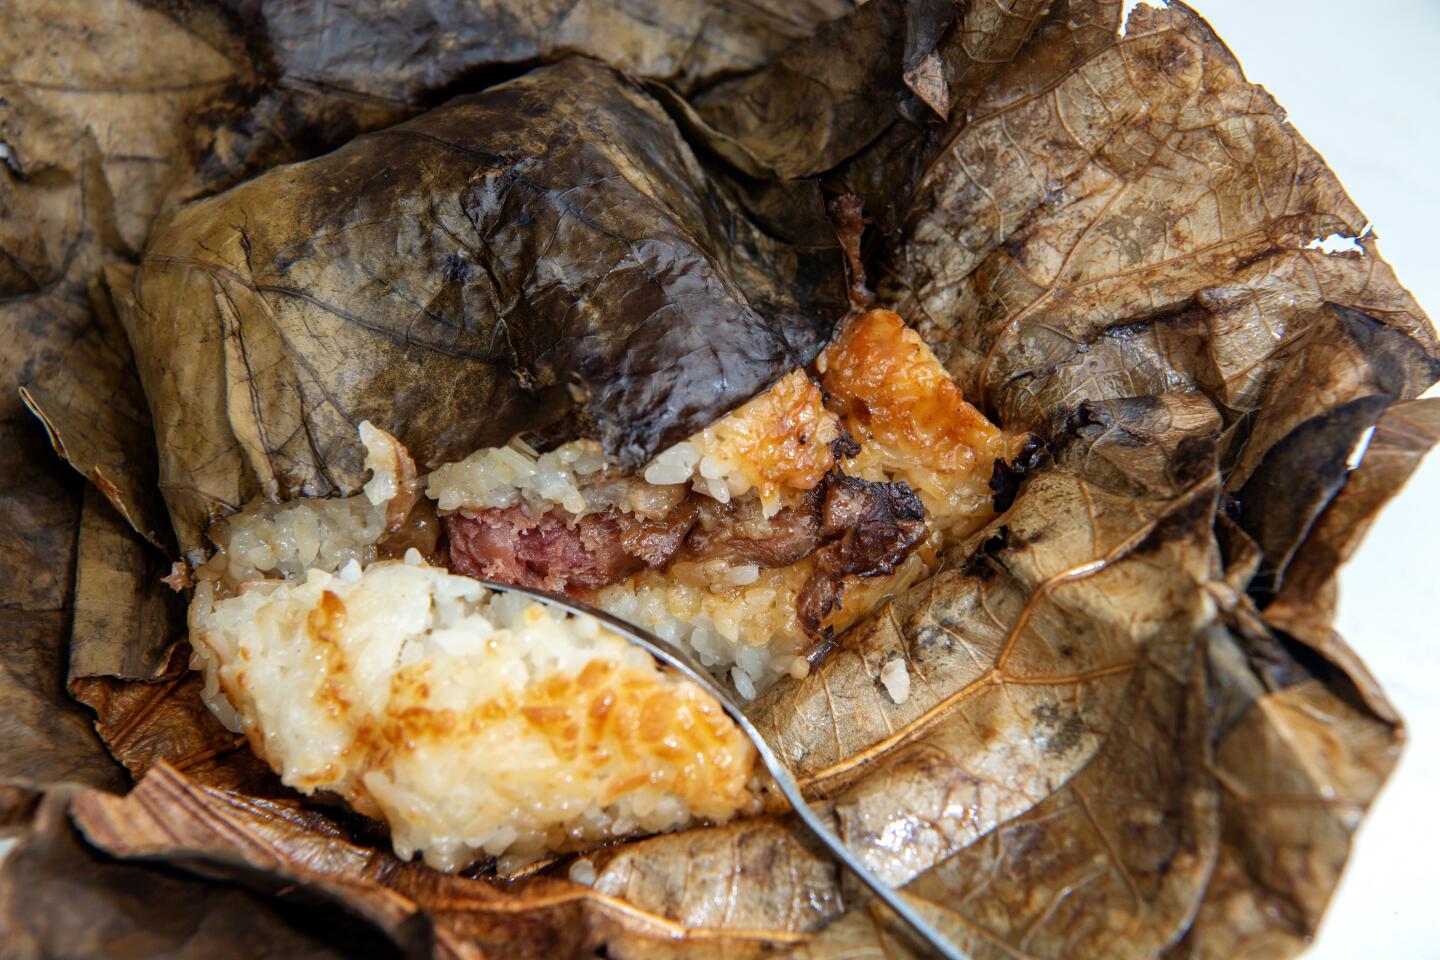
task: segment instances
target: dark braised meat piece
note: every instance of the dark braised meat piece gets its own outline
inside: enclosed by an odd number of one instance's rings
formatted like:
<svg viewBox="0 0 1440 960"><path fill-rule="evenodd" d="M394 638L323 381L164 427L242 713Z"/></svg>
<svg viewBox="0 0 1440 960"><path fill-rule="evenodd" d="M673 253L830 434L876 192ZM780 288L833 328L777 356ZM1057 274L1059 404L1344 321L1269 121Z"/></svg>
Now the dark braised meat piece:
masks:
<svg viewBox="0 0 1440 960"><path fill-rule="evenodd" d="M643 561L645 565L653 569L665 566L680 548L696 524L700 513L694 495L689 495L660 519L650 519L634 514L618 514L624 552Z"/></svg>
<svg viewBox="0 0 1440 960"><path fill-rule="evenodd" d="M800 625L813 637L823 636L822 621L841 604L846 578L889 575L927 535L923 502L905 483L868 482L833 470L805 501L766 519L757 501L724 504L690 494L662 518L654 519L613 511L585 515L572 522L552 511L533 517L521 507L460 512L443 518L448 540L448 566L453 572L481 579L574 594L616 583L647 567L661 569L677 558L782 567L815 553L816 566L796 600Z"/></svg>
<svg viewBox="0 0 1440 960"><path fill-rule="evenodd" d="M457 513L444 518L450 546L450 567L453 572L481 579L560 592L593 589L620 580L644 567L644 561L626 552L619 523L607 513L584 516L572 527L552 512L533 517L519 507Z"/></svg>
<svg viewBox="0 0 1440 960"><path fill-rule="evenodd" d="M708 500L699 506L700 520L685 542L684 549L687 558L698 560L722 559L735 564L749 563L768 568L790 565L809 555L820 545L822 487L812 492L802 504L782 509L772 517L765 518L759 503L751 500L721 504Z"/></svg>
<svg viewBox="0 0 1440 960"><path fill-rule="evenodd" d="M555 512L532 516L520 507L457 513L444 518L449 541L449 568L455 573L504 583L570 593L602 587L620 581L646 567L660 567L668 563L696 522L697 509L688 498L658 521L612 511L582 516L572 525Z"/></svg>
<svg viewBox="0 0 1440 960"><path fill-rule="evenodd" d="M797 613L802 627L813 637L823 636L822 621L841 604L846 577L872 577L890 574L927 535L923 502L905 483L873 483L836 473L827 478L822 515L822 538L828 541L817 553L816 567L796 599Z"/></svg>

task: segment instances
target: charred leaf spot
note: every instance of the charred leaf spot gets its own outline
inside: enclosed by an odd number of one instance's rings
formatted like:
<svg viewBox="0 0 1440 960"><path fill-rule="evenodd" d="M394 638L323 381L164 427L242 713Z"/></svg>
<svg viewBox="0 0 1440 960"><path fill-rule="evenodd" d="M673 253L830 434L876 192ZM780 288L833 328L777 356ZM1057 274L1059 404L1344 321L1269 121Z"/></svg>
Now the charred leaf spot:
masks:
<svg viewBox="0 0 1440 960"><path fill-rule="evenodd" d="M1104 424L1095 406L1089 401L1084 401L1073 407L1062 405L1051 414L1048 423L1048 431L1051 438L1052 456L1062 453L1077 441L1091 432L1089 428Z"/></svg>
<svg viewBox="0 0 1440 960"><path fill-rule="evenodd" d="M1288 251L1276 246L1272 245L1237 260L1235 264L1235 271L1240 272L1274 257L1284 254Z"/></svg>
<svg viewBox="0 0 1440 960"><path fill-rule="evenodd" d="M1206 436L1191 436L1183 439L1177 445L1171 463L1171 475L1177 488L1188 487L1201 482L1217 470L1217 448L1213 438Z"/></svg>
<svg viewBox="0 0 1440 960"><path fill-rule="evenodd" d="M447 284L462 284L468 279L470 272L470 265L462 252L456 251L444 259L442 266L442 281Z"/></svg>
<svg viewBox="0 0 1440 960"><path fill-rule="evenodd" d="M1055 756L1062 755L1074 749L1079 743L1085 731L1085 724L1079 715L1072 713L1065 718L1056 731L1046 740L1044 749L1046 753Z"/></svg>
<svg viewBox="0 0 1440 960"><path fill-rule="evenodd" d="M1041 465L1044 454L1042 443L1038 437L1030 435L1015 458L1009 463L996 459L988 486L992 492L995 510L1001 514L1010 508L1019 492L1023 478Z"/></svg>
<svg viewBox="0 0 1440 960"><path fill-rule="evenodd" d="M1191 496L1178 502L1176 506L1164 514L1135 548L1135 555L1142 555L1160 550L1169 543L1176 542L1194 534L1198 529L1208 529L1211 524L1214 508L1213 502L1209 497Z"/></svg>
<svg viewBox="0 0 1440 960"><path fill-rule="evenodd" d="M1029 246L1030 234L1026 231L1018 231L1012 236L1000 247L1007 257L1023 265L1026 259L1026 252Z"/></svg>
<svg viewBox="0 0 1440 960"><path fill-rule="evenodd" d="M1079 743L1086 729L1085 723L1078 713L1064 711L1057 703L1043 703L1036 706L1032 714L1042 732L1037 738L1041 743L1046 754L1052 756L1059 756L1075 748Z"/></svg>
<svg viewBox="0 0 1440 960"><path fill-rule="evenodd" d="M1071 434L1079 434L1084 428L1099 425L1104 425L1105 421L1097 405L1087 400L1077 406L1066 421L1064 431Z"/></svg>
<svg viewBox="0 0 1440 960"><path fill-rule="evenodd" d="M1008 538L1007 547L1011 550L1018 550L1041 542L1047 539L1045 530L1042 526L1023 532L1012 529L1007 529Z"/></svg>
<svg viewBox="0 0 1440 960"><path fill-rule="evenodd" d="M835 650L837 646L831 637L833 629L827 627L822 631L824 635L812 641L802 654L812 672L818 669L830 656Z"/></svg>
<svg viewBox="0 0 1440 960"><path fill-rule="evenodd" d="M992 563L993 559L1010 546L1010 535L1007 527L1001 525L993 535L985 540L961 565L960 570L965 576L982 581L988 580L996 574L996 566Z"/></svg>
<svg viewBox="0 0 1440 960"><path fill-rule="evenodd" d="M941 626L933 623L925 623L916 632L911 646L917 653L936 648L948 651L953 648L954 641L950 633Z"/></svg>

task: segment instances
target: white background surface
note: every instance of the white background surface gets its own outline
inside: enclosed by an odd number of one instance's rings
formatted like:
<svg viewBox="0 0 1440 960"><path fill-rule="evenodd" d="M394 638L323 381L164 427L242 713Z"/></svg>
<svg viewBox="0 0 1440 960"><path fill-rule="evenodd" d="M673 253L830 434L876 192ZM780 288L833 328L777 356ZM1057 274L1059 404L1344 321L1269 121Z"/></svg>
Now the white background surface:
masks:
<svg viewBox="0 0 1440 960"><path fill-rule="evenodd" d="M1248 78L1265 86L1289 111L1293 123L1324 156L1371 221L1383 253L1432 317L1440 314L1440 229L1440 180L1431 173L1440 163L1440 0L1192 0L1244 65ZM1339 630L1363 656L1409 724L1411 741L1394 777L1371 812L1309 960L1429 960L1440 957L1440 711L1440 614L1435 613L1440 596L1440 457L1430 457L1372 529L1361 551L1343 573Z"/></svg>
<svg viewBox="0 0 1440 960"><path fill-rule="evenodd" d="M1265 86L1289 112L1292 123L1325 158L1373 225L1380 250L1432 318L1440 316L1440 138L1440 0L1190 0L1236 54L1251 81ZM1341 578L1340 631L1366 661L1409 724L1410 741L1398 769L1361 830L1352 860L1307 960L1419 960L1440 957L1440 725L1440 495L1440 457L1431 456L1384 513Z"/></svg>

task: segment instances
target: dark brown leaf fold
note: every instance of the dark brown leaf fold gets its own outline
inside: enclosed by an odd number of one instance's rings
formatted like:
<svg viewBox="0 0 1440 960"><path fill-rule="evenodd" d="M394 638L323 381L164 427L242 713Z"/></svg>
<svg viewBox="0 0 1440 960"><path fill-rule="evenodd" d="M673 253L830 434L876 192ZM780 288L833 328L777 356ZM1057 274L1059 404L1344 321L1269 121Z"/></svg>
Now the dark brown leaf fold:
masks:
<svg viewBox="0 0 1440 960"><path fill-rule="evenodd" d="M71 679L107 676L144 680L153 679L165 670L170 648L183 634L183 598L161 580L171 572L168 559L135 536L123 519L93 486L86 490L76 544L75 596L71 626L69 675Z"/></svg>
<svg viewBox="0 0 1440 960"><path fill-rule="evenodd" d="M72 825L68 810L74 790L52 792L40 805L24 838L0 867L0 939L5 957L26 958L81 956L105 959L258 956L301 959L397 957L399 953L352 915L345 915L330 905L265 897L224 884L196 882L169 868L117 862L86 844Z"/></svg>
<svg viewBox="0 0 1440 960"><path fill-rule="evenodd" d="M80 485L50 454L36 424L17 410L9 420L0 420L0 475L6 478L0 498L0 662L0 784L9 785L0 791L0 826L33 800L35 791L58 781L75 781L107 788L120 788L125 780L94 734L87 712L67 698L64 688L66 639L71 616L73 563L72 550L80 515Z"/></svg>
<svg viewBox="0 0 1440 960"><path fill-rule="evenodd" d="M1342 491L1324 508L1288 567L1284 588L1264 609L1263 616L1270 625L1298 639L1332 661L1363 687L1377 712L1386 717L1389 708L1357 657L1332 629L1338 597L1337 578L1340 566L1354 553L1379 510L1399 491L1426 453L1440 441L1440 400L1431 398L1394 404L1388 408L1367 439L1357 467L1348 474Z"/></svg>
<svg viewBox="0 0 1440 960"><path fill-rule="evenodd" d="M41 420L57 453L92 483L127 523L159 549L173 551L169 526L157 486L155 446L153 431L127 338L113 316L109 292L100 287L92 288L89 300L94 310L92 328L68 346L65 353L38 367L20 392L23 402Z"/></svg>
<svg viewBox="0 0 1440 960"><path fill-rule="evenodd" d="M632 465L699 427L814 355L831 323L846 309L843 263L832 237L808 248L772 241L712 184L661 107L607 67L572 58L353 143L325 158L272 173L172 215L158 226L121 313L135 348L162 449L161 482L185 547L194 547L207 517L236 508L251 497L353 492L365 477L356 425L368 417L397 436L426 468L560 418L579 391L579 408L612 455Z"/></svg>
<svg viewBox="0 0 1440 960"><path fill-rule="evenodd" d="M1268 647L1266 669L1256 671L1253 651L1248 665L1230 637L1211 644L1210 671L1215 685L1227 691L1229 725L1219 729L1212 768L1220 790L1224 830L1220 854L1194 923L1184 939L1167 956L1194 958L1271 958L1296 956L1308 945L1339 878L1356 827L1396 763L1403 737L1390 716L1373 714L1362 705L1339 695L1279 648Z"/></svg>
<svg viewBox="0 0 1440 960"><path fill-rule="evenodd" d="M450 957L578 955L604 945L618 955L694 945L703 952L711 946L739 956L799 940L799 934L785 927L768 928L760 924L773 917L773 906L756 899L749 908L735 903L716 927L704 926L693 914L683 927L666 916L589 887L542 877L506 883L444 875L353 841L337 822L287 800L265 800L194 783L164 763L149 772L124 799L91 790L74 798L70 816L90 843L114 856L135 861L163 860L205 877L234 880L261 890L300 890L314 898L341 905L380 929L409 954ZM774 847L757 835L758 848Z"/></svg>

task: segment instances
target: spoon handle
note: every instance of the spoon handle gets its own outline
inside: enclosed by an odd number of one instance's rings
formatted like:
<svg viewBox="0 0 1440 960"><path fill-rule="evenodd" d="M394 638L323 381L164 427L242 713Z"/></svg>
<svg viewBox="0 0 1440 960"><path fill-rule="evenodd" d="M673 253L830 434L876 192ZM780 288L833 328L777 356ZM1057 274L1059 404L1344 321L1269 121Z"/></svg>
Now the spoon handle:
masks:
<svg viewBox="0 0 1440 960"><path fill-rule="evenodd" d="M613 631L679 672L713 697L751 741L772 778L805 827L826 846L829 852L921 937L937 954L949 960L969 960L964 954L920 913L905 895L876 876L840 839L807 802L787 764L779 758L733 698L716 682L708 671L683 650L606 612L563 596L533 589L482 581L486 588L498 592L519 594L576 616L597 619Z"/></svg>

